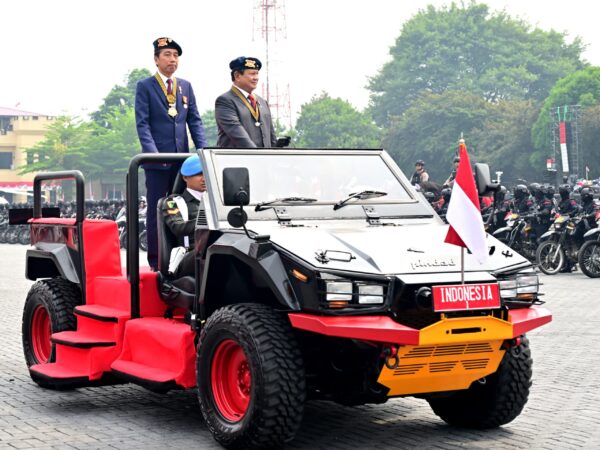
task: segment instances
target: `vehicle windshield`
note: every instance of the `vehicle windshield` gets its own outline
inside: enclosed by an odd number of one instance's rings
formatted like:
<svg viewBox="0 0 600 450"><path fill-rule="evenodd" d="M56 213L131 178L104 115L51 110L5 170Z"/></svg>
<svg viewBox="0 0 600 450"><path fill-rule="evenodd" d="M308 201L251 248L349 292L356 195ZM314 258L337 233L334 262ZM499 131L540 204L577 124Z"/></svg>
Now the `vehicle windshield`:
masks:
<svg viewBox="0 0 600 450"><path fill-rule="evenodd" d="M221 174L224 168L233 167L246 167L249 171L250 187L250 205L281 198L294 197L316 198L317 203L336 203L354 193L365 191L382 191L387 193L386 197L360 200L357 203L371 203L375 202L390 203L412 199L398 179L378 153L345 154L319 153L294 154L290 150L290 154L214 154L216 174Z"/></svg>

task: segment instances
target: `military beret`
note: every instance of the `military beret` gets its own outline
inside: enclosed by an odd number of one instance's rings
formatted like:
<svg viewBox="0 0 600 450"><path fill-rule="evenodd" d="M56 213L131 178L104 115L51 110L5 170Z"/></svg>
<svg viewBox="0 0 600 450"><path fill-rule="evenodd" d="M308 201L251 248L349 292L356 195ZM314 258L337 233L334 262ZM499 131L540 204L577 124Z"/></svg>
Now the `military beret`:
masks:
<svg viewBox="0 0 600 450"><path fill-rule="evenodd" d="M154 50L155 54L159 54L160 50L167 49L173 49L177 50L180 57L182 54L182 50L180 46L173 39L166 37L160 37L153 42Z"/></svg>
<svg viewBox="0 0 600 450"><path fill-rule="evenodd" d="M232 71L238 70L242 71L246 69L251 69L260 70L262 66L261 62L258 58L241 56L237 58L230 62L229 66Z"/></svg>
<svg viewBox="0 0 600 450"><path fill-rule="evenodd" d="M180 171L182 175L187 176L194 176L203 173L203 168L199 157L196 153L195 155L187 157L183 163Z"/></svg>

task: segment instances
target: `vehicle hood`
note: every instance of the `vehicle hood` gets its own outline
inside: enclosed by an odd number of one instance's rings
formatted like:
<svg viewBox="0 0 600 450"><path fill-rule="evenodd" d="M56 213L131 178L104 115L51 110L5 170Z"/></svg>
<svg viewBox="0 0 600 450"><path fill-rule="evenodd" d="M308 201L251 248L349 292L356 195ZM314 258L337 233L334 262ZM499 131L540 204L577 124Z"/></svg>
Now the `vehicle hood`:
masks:
<svg viewBox="0 0 600 450"><path fill-rule="evenodd" d="M314 266L324 269L332 269L377 274L412 274L461 273L461 248L444 242L449 225L421 224L394 226L369 226L289 227L260 227L260 232L269 234L273 243L285 251L293 254ZM482 265L466 250L464 256L465 272L491 272L531 265L526 259L490 235L487 235L489 252L488 261ZM316 255L328 250L349 253L352 257L351 261L324 260Z"/></svg>

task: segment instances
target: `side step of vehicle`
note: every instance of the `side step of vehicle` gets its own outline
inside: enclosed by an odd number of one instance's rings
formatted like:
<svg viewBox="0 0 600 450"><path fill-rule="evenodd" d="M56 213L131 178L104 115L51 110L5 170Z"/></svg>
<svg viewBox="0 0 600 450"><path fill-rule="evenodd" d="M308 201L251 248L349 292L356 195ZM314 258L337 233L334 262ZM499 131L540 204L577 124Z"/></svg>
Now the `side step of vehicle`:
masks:
<svg viewBox="0 0 600 450"><path fill-rule="evenodd" d="M126 323L122 352L118 358L111 366L114 375L141 385L150 389L162 391L177 388L190 388L196 385L195 363L196 353L194 338L195 334L188 324L175 320L155 317L149 317L131 320Z"/></svg>

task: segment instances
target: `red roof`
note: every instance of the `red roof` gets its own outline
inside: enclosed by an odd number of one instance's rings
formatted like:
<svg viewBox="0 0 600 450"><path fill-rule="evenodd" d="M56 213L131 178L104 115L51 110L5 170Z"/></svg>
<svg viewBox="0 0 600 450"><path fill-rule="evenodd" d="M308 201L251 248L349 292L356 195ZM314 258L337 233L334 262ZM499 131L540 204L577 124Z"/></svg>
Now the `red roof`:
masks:
<svg viewBox="0 0 600 450"><path fill-rule="evenodd" d="M4 107L0 106L0 116L47 116L47 114L44 114L27 111L17 109L8 107Z"/></svg>

